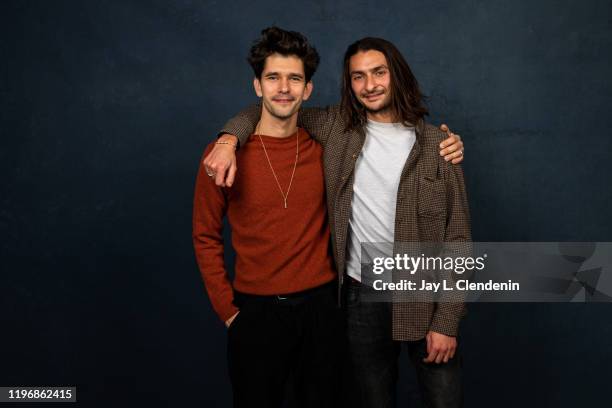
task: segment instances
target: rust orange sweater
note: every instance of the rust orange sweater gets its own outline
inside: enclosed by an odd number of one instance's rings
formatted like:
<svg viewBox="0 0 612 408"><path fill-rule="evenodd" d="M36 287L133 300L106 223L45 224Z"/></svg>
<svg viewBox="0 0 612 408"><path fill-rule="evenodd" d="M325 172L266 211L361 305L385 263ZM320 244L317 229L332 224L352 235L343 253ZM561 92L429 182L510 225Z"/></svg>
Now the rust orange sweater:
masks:
<svg viewBox="0 0 612 408"><path fill-rule="evenodd" d="M331 253L322 162L322 149L303 129L299 129L299 159L285 210L284 202L265 155L259 137L252 135L246 144L237 151L237 163L238 171L234 185L230 188L217 187L212 178L208 177L201 160L196 183L193 214L193 240L197 261L212 305L223 322L239 310L232 304L233 292L224 264L223 218L226 214L231 227L232 245L236 253L235 272L233 287L243 293L262 295L278 295L294 293L315 287L333 280L335 275ZM286 138L262 137L269 157L284 193L288 187L295 160L296 134ZM214 144L207 147L203 157L210 152Z"/></svg>

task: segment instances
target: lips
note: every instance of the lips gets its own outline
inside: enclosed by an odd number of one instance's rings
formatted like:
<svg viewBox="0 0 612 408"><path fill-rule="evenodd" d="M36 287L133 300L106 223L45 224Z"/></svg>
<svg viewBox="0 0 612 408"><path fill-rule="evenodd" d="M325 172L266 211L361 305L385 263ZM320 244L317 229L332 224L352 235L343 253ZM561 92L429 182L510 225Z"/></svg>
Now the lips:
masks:
<svg viewBox="0 0 612 408"><path fill-rule="evenodd" d="M383 94L381 93L382 94L367 95L366 94L365 99L370 102L375 101L380 98Z"/></svg>
<svg viewBox="0 0 612 408"><path fill-rule="evenodd" d="M289 104L289 103L293 102L294 99L286 98L273 98L273 101L277 103L285 104Z"/></svg>

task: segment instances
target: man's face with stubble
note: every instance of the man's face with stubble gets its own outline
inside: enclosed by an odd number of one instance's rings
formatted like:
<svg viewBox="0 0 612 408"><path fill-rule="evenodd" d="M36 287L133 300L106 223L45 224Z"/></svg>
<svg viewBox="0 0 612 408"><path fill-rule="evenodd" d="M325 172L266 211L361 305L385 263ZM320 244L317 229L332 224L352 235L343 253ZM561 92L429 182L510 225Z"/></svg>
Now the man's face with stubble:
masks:
<svg viewBox="0 0 612 408"><path fill-rule="evenodd" d="M356 98L366 109L369 113L382 113L389 109L391 102L391 76L387 61L384 54L379 51L373 50L361 51L351 57L349 63L349 70L352 90Z"/></svg>
<svg viewBox="0 0 612 408"><path fill-rule="evenodd" d="M261 76L262 77L254 79L254 87L257 95L261 97L264 108L273 116L279 119L288 119L298 111L303 101L308 99L312 91L312 82L306 82L303 60L293 55L285 56L277 53L267 56Z"/></svg>

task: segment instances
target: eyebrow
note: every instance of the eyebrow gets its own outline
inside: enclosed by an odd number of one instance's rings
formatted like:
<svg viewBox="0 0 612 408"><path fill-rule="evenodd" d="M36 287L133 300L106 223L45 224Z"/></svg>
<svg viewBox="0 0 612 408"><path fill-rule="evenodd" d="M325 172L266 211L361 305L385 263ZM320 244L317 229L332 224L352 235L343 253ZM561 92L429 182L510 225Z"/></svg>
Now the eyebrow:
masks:
<svg viewBox="0 0 612 408"><path fill-rule="evenodd" d="M264 77L266 77L274 75L282 75L278 72L269 72L265 74ZM302 78L304 78L304 75L299 73L289 73L288 76L296 76Z"/></svg>
<svg viewBox="0 0 612 408"><path fill-rule="evenodd" d="M387 69L388 71L388 67L386 65L382 64L380 65L375 67L369 70L371 72L375 72L381 69ZM364 72L365 71L355 70L357 71L352 71L351 70L350 75L357 74L363 74Z"/></svg>

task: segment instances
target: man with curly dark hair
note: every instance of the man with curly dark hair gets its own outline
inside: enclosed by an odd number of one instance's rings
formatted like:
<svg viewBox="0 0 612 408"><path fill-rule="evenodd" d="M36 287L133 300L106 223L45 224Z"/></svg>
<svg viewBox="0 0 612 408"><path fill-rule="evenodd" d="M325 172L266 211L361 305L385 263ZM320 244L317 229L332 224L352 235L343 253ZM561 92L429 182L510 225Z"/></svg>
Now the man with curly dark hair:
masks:
<svg viewBox="0 0 612 408"><path fill-rule="evenodd" d="M322 147L297 125L297 111L313 90L311 80L319 61L318 53L301 34L271 27L264 30L251 49L248 60L255 74L253 83L256 94L262 99L261 117L254 131L236 155L243 177L231 188L215 186L214 175L201 163L196 185L193 214L193 240L197 259L213 308L228 328L228 362L235 407L277 407L282 406L287 379L291 377L294 398L304 407L333 407L337 384L343 320L336 302L336 275L331 254L322 159ZM224 264L223 217L228 217L236 256L234 281L230 282ZM205 151L205 155L215 147L213 142Z"/></svg>

